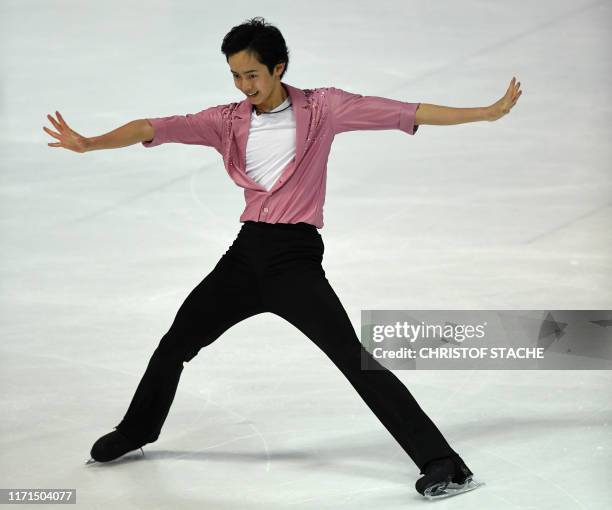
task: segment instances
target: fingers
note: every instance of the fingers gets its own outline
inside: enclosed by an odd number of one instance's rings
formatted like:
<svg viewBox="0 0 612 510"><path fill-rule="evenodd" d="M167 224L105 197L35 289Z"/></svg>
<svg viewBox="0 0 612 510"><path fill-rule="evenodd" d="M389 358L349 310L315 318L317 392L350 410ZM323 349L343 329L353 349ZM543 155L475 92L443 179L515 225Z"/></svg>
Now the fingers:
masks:
<svg viewBox="0 0 612 510"><path fill-rule="evenodd" d="M68 128L57 121L50 115L47 115L47 117L59 133L63 134L70 128ZM60 113L58 112L57 112L55 113Z"/></svg>
<svg viewBox="0 0 612 510"><path fill-rule="evenodd" d="M513 101L512 105L514 106L518 100L518 99L522 93L522 91L520 91L516 96Z"/></svg>
<svg viewBox="0 0 612 510"><path fill-rule="evenodd" d="M520 89L521 82L520 81L515 83L517 77L513 77L510 84L510 88L511 92L510 97L511 97L512 105L514 105L518 99L518 97L523 93Z"/></svg>
<svg viewBox="0 0 612 510"><path fill-rule="evenodd" d="M48 114L47 117L53 125L60 133L57 133L46 127L43 127L43 130L47 133L60 141L61 142L50 143L46 144L50 147L65 147L62 143L65 129L69 129L61 115L57 110L56 115L58 116L59 122L55 120L52 116Z"/></svg>
<svg viewBox="0 0 612 510"><path fill-rule="evenodd" d="M503 112L500 116L495 119L496 120L502 116L508 114L515 105L522 92L520 89L520 82L517 82L516 77L512 77L509 87L504 97L497 102L496 105L499 104L499 108L501 112Z"/></svg>
<svg viewBox="0 0 612 510"><path fill-rule="evenodd" d="M56 111L56 114L58 118L62 125L69 129L69 128L67 124L59 112L60 111Z"/></svg>
<svg viewBox="0 0 612 510"><path fill-rule="evenodd" d="M518 82L514 95L514 97L513 99L515 103L518 98L519 98L522 93L522 90L520 90L520 82Z"/></svg>
<svg viewBox="0 0 612 510"><path fill-rule="evenodd" d="M49 120L53 125L56 129L61 130L61 126L52 116L48 114L47 117Z"/></svg>
<svg viewBox="0 0 612 510"><path fill-rule="evenodd" d="M61 140L61 135L52 131L49 129L45 127L43 127L44 132L45 131L52 136L56 138Z"/></svg>
<svg viewBox="0 0 612 510"><path fill-rule="evenodd" d="M58 131L69 130L70 130L69 126L68 125L59 112L60 111L55 111L56 115L58 119L57 122L51 115L47 115L47 117L58 130Z"/></svg>

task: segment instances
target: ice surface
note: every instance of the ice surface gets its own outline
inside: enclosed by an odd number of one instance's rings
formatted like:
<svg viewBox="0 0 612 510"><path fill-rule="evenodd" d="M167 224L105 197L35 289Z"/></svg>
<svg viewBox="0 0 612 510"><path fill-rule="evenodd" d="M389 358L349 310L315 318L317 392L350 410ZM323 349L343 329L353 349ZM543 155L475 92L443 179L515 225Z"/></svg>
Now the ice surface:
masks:
<svg viewBox="0 0 612 510"><path fill-rule="evenodd" d="M46 114L59 110L75 130L87 136L103 134L134 119L197 112L205 107L242 99L219 47L226 31L250 17L261 15L281 28L292 54L285 81L297 87L336 86L352 92L457 107L487 106L501 97L515 75L524 91L516 107L502 120L449 126L422 125L414 137L397 131L343 133L336 138L329 160L325 226L321 232L326 245L323 268L358 329L361 309L610 309L612 302L611 134L610 4L606 2L350 2L234 2L230 5L195 1L18 2L2 1L2 84L1 171L2 303L0 462L3 488L76 488L78 508L157 509L396 509L429 503L413 489L419 470L325 356L295 328L272 314L259 315L235 326L186 365L172 409L158 441L111 464L85 466L92 443L122 418L149 358L187 294L209 272L237 234L244 199L212 148L172 144L147 150L140 146L81 154L48 147ZM612 476L610 371L398 371L400 377L486 488L452 499L453 509L596 509L612 507L610 491L585 491L583 487L606 487Z"/></svg>

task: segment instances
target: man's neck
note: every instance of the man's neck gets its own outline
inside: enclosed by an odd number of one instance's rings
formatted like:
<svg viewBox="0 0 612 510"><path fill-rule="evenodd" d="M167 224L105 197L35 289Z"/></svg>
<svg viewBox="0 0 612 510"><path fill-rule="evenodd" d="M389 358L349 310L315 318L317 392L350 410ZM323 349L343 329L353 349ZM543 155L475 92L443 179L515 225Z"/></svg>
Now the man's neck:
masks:
<svg viewBox="0 0 612 510"><path fill-rule="evenodd" d="M259 109L257 105L253 105L255 106L256 114L259 115L273 110L279 106L287 99L288 95L283 86L281 84L280 88L280 92L281 94L280 98L272 102L273 106L267 110L264 106L264 109L260 110Z"/></svg>

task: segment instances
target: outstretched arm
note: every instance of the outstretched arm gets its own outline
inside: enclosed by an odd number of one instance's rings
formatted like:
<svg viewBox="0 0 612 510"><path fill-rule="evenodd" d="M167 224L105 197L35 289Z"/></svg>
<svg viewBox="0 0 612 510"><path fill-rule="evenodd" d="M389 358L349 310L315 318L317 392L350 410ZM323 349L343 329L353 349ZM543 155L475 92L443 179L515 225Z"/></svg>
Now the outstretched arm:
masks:
<svg viewBox="0 0 612 510"><path fill-rule="evenodd" d="M145 119L134 120L104 135L92 137L86 137L73 130L63 118L59 111L56 111L57 120L51 115L47 115L48 120L53 124L57 131L57 133L44 126L43 130L60 141L46 144L51 147L61 147L75 152L82 153L95 150L117 148L124 147L153 138L154 132L150 123Z"/></svg>
<svg viewBox="0 0 612 510"><path fill-rule="evenodd" d="M60 141L55 143L47 143L51 147L62 147L79 153L102 149L118 148L139 143L148 148L170 142L205 145L215 147L219 152L221 145L221 130L222 116L221 111L224 105L207 108L195 114L177 115L166 117L157 117L134 120L104 135L87 138L71 129L58 111L56 111L57 120L50 115L46 115L58 132L42 127L46 132Z"/></svg>
<svg viewBox="0 0 612 510"><path fill-rule="evenodd" d="M513 77L507 90L505 95L495 103L487 107L465 108L456 108L430 104L421 103L416 112L415 124L420 125L426 124L433 125L449 125L473 122L478 121L494 121L509 113L511 109L516 103L519 97L523 93L520 90L520 82L515 83L516 78Z"/></svg>

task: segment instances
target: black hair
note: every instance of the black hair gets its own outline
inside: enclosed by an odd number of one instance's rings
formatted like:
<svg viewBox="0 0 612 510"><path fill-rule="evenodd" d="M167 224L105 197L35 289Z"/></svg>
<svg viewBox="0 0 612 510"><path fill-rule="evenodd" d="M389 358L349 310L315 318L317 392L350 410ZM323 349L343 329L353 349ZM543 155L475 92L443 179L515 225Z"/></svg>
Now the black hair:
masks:
<svg viewBox="0 0 612 510"><path fill-rule="evenodd" d="M279 29L267 22L261 17L255 17L239 25L235 26L225 35L221 47L221 52L225 55L227 63L230 56L241 51L245 50L268 68L269 73L272 74L275 66L280 63L286 64L280 76L281 80L288 68L289 60L289 52L284 39Z"/></svg>

